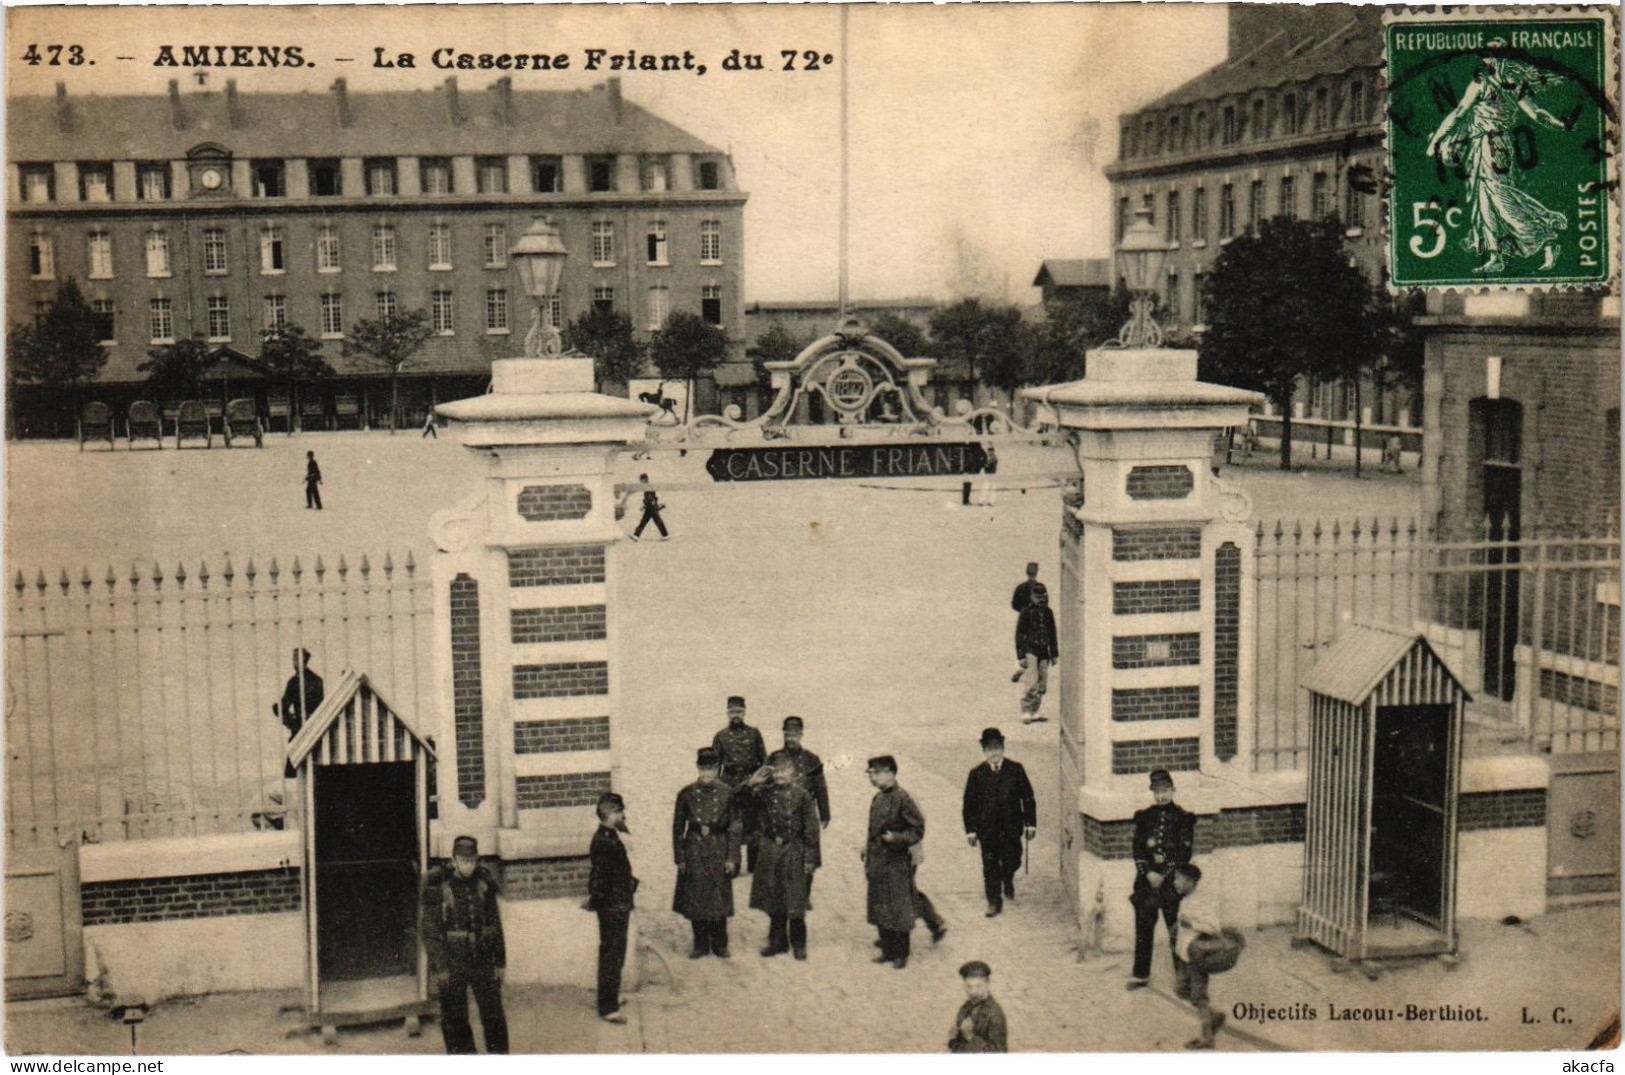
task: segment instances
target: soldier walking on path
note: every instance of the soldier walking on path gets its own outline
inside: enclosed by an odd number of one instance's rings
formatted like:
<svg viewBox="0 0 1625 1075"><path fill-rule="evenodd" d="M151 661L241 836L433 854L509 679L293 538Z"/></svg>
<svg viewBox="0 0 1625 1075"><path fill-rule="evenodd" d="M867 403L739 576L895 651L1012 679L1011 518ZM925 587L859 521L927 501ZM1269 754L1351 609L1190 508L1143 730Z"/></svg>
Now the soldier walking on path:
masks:
<svg viewBox="0 0 1625 1075"><path fill-rule="evenodd" d="M874 962L891 964L897 969L905 969L910 952L910 935L916 916L915 865L909 849L923 840L926 821L911 796L897 784L897 763L891 755L871 757L866 768L870 781L877 791L871 803L864 859L867 888L867 921L879 930L881 952Z"/></svg>
<svg viewBox="0 0 1625 1075"><path fill-rule="evenodd" d="M1014 899L1014 879L1023 859L1023 838L1030 841L1036 833L1036 806L1033 789L1022 765L1004 757L1005 740L998 728L986 728L979 739L986 760L970 771L964 791L962 813L968 843L973 847L980 846L988 918L1001 914L1004 898Z"/></svg>
<svg viewBox="0 0 1625 1075"><path fill-rule="evenodd" d="M968 999L958 1010L948 1045L951 1053L1008 1053L1008 1034L1006 1021L1002 1008L991 995L990 986L991 970L985 962L971 961L961 966L959 971Z"/></svg>
<svg viewBox="0 0 1625 1075"><path fill-rule="evenodd" d="M1047 689L1048 671L1058 656L1058 637L1053 613L1048 606L1047 590L1039 589L1032 592L1032 602L1019 615L1015 635L1015 649L1023 668L1021 677L1024 681L1021 705L1024 723L1044 722L1048 718L1038 715Z"/></svg>
<svg viewBox="0 0 1625 1075"><path fill-rule="evenodd" d="M677 878L673 909L691 921L695 941L689 958L697 959L709 954L730 958L727 919L734 914L732 879L739 871L740 823L734 809L732 791L718 779L719 757L714 748L706 747L697 751L697 779L677 794L672 833Z"/></svg>
<svg viewBox="0 0 1625 1075"><path fill-rule="evenodd" d="M471 1054L477 1052L468 1016L468 994L471 989L478 1007L488 1054L505 1054L509 1052L508 1032L502 998L502 985L505 966L505 943L497 898L498 884L489 870L479 862L477 840L461 835L454 840L451 866L440 865L427 874L421 900L421 936L428 955L441 1012L441 1025L447 1054Z"/></svg>
<svg viewBox="0 0 1625 1075"><path fill-rule="evenodd" d="M743 696L730 696L727 700L728 724L714 736L712 745L720 757L720 779L734 792L736 809L742 825L742 838L747 850L746 872L754 871L757 853L755 839L757 827L754 790L750 785L751 779L766 762L765 742L759 730L745 723L746 705Z"/></svg>
<svg viewBox="0 0 1625 1075"><path fill-rule="evenodd" d="M1037 593L1047 593L1047 587L1036 579L1039 573L1039 563L1029 562L1026 566L1026 580L1017 586L1014 591L1011 604L1012 610L1019 615L1032 603L1033 596Z"/></svg>
<svg viewBox="0 0 1625 1075"><path fill-rule="evenodd" d="M304 480L306 503L306 509L322 510L323 507L319 487L322 482L321 472L313 451L307 451L307 466Z"/></svg>
<svg viewBox="0 0 1625 1075"><path fill-rule="evenodd" d="M599 824L590 846L589 896L583 908L597 913L599 926L597 985L597 1006L599 1017L606 1022L624 1024L627 1020L621 1009L620 985L627 952L628 931L638 879L633 875L628 854L618 834L626 832L624 799L616 793L606 792L599 799L596 807Z"/></svg>
<svg viewBox="0 0 1625 1075"><path fill-rule="evenodd" d="M750 906L770 914L770 938L759 954L766 958L793 950L795 960L807 959L807 933L805 917L810 906L808 898L813 872L821 865L820 824L812 794L795 782L796 761L789 753L780 750L771 759L773 783L760 797L760 853L750 896Z"/></svg>
<svg viewBox="0 0 1625 1075"><path fill-rule="evenodd" d="M647 474L639 474L639 481L644 487L642 498L642 517L631 535L633 541L640 540L642 531L652 521L660 533L662 541L669 540L669 534L660 513L664 506L659 502L658 495L649 485L649 478Z"/></svg>
<svg viewBox="0 0 1625 1075"><path fill-rule="evenodd" d="M1131 990L1143 988L1149 984L1154 936L1158 915L1163 918L1171 940L1174 936L1180 904L1180 894L1171 882L1171 874L1175 867L1190 863L1193 851L1195 815L1174 804L1174 783L1167 770L1157 769L1150 773L1149 781L1155 804L1135 812L1132 846L1136 875L1130 899L1135 911L1135 943L1132 976L1125 987Z"/></svg>

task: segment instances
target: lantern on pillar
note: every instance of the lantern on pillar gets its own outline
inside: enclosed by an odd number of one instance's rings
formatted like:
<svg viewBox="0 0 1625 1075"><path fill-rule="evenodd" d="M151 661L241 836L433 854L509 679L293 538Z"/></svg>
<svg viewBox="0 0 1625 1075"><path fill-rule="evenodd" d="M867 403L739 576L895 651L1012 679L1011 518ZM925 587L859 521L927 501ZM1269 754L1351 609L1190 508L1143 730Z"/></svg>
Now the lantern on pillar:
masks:
<svg viewBox="0 0 1625 1075"><path fill-rule="evenodd" d="M524 350L526 358L558 358L562 352L562 340L559 332L544 315L542 304L548 297L557 293L563 268L568 252L562 243L557 227L549 220L537 218L510 251L510 256L517 268L525 291L534 304L533 322L525 340Z"/></svg>
<svg viewBox="0 0 1625 1075"><path fill-rule="evenodd" d="M1169 248L1158 236L1151 218L1152 210L1148 204L1136 209L1134 221L1125 231L1116 253L1118 270L1131 294L1131 316L1114 343L1123 348L1161 347L1163 342L1162 331L1152 315L1155 299L1155 284L1160 278Z"/></svg>

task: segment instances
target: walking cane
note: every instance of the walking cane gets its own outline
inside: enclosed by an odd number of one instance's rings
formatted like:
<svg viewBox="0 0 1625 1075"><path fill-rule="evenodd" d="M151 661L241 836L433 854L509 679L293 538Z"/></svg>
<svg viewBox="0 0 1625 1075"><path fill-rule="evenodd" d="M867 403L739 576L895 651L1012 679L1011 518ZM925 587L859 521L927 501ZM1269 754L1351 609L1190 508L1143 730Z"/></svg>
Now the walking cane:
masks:
<svg viewBox="0 0 1625 1075"><path fill-rule="evenodd" d="M1023 870L1024 874L1030 875L1030 848L1031 838L1024 836L1023 843Z"/></svg>

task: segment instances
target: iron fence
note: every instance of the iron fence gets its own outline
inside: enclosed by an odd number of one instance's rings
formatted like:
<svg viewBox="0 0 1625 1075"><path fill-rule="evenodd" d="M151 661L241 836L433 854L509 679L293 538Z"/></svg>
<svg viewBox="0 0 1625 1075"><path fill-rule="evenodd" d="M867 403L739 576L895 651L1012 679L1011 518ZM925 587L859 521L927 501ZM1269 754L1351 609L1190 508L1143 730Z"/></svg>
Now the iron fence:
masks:
<svg viewBox="0 0 1625 1075"><path fill-rule="evenodd" d="M409 552L400 562L387 552L381 560L316 557L312 565L224 561L168 571L148 560L128 569L14 576L6 630L6 815L8 847L217 833L286 823L284 766L287 732L275 712L300 650L309 651L311 668L332 683L345 668L363 672L404 712L422 712L428 696L431 599L428 582Z"/></svg>

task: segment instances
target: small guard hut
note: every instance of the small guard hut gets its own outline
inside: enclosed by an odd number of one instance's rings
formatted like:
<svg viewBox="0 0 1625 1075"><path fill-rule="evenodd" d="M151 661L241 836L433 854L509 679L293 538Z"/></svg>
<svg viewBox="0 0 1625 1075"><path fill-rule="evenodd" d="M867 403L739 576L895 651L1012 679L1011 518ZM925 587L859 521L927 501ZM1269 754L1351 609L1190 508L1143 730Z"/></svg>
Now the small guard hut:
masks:
<svg viewBox="0 0 1625 1075"><path fill-rule="evenodd" d="M332 1028L370 1016L377 1019L404 1018L415 1032L417 1015L426 1009L428 967L417 933L418 887L427 862L431 742L361 674L347 670L288 746L287 755L297 774L304 815L303 893L306 922L307 1016L329 1036Z"/></svg>
<svg viewBox="0 0 1625 1075"><path fill-rule="evenodd" d="M1470 696L1423 636L1400 628L1355 625L1343 631L1302 680L1309 693L1309 753L1303 894L1297 921L1298 939L1311 941L1351 961L1450 953L1456 950L1457 811L1464 707Z"/></svg>

